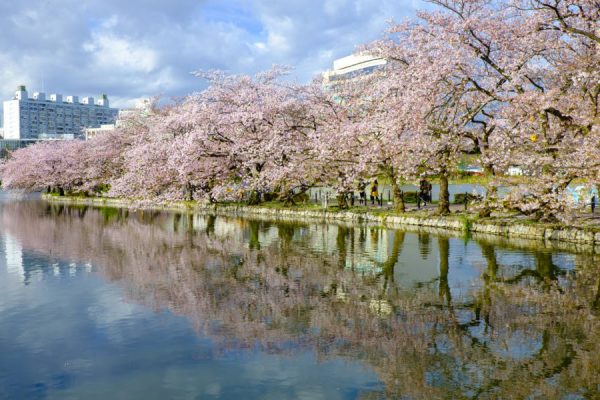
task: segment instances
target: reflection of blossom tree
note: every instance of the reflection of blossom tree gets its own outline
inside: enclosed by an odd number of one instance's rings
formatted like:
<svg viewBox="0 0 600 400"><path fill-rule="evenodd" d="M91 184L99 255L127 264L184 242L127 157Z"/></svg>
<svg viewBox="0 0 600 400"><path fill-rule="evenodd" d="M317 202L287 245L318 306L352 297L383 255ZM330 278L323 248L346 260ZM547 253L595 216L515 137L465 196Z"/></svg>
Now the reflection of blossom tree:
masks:
<svg viewBox="0 0 600 400"><path fill-rule="evenodd" d="M165 308L187 317L199 331L214 337L224 348L261 346L265 351L285 352L296 346L314 346L322 357L338 355L361 359L372 366L386 384L387 395L396 398L560 398L570 394L593 395L600 381L599 343L600 323L594 311L598 306L598 272L593 255L578 254L576 273L562 273L547 252L532 251L540 280L506 278L506 271L514 271L514 266L502 264L496 252L503 248L486 241L479 241L484 266L479 283L463 296L451 293L452 247L448 237L438 237L440 275L437 289L428 284L414 290L401 290L393 279L398 258L411 249L403 249L407 232L391 232L391 245L383 261L372 260L378 273L372 275L347 264L350 255L362 253L367 242L360 240L362 228L253 221L231 218L106 209L77 208L51 205L6 204L2 211L2 227L20 240L26 250L69 261L92 263L101 275L122 285L131 299L158 309ZM329 247L319 248L314 238L327 230L330 235ZM378 238L388 232L374 232Z"/></svg>

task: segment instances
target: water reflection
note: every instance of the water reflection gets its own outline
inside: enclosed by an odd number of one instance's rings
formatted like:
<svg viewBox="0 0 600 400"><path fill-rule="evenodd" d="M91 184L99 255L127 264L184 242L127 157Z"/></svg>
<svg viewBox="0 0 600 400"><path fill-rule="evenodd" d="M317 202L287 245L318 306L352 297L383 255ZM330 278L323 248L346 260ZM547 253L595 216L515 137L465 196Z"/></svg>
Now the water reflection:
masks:
<svg viewBox="0 0 600 400"><path fill-rule="evenodd" d="M23 258L22 249L20 243L16 240L10 235L6 235L4 239L6 260L6 265L8 273L16 278L20 283L26 283L28 279L26 276L25 270L23 264Z"/></svg>
<svg viewBox="0 0 600 400"><path fill-rule="evenodd" d="M49 258L57 268L39 267L46 273L61 273L67 265L76 273L86 268L121 286L129 301L156 310L166 309L189 320L200 335L208 335L221 350L259 348L267 354L288 354L303 349L313 349L320 360L336 357L358 360L375 370L385 386L382 394L375 390L363 392L364 398L566 398L591 397L600 390L600 324L597 318L600 300L600 274L594 249L582 252L553 248L549 244L499 240L481 237L472 240L424 231L412 233L367 226L352 227L341 224L291 223L186 214L69 207L39 203L4 204L1 218L7 269L24 285L33 278L36 263L23 261L25 252Z"/></svg>

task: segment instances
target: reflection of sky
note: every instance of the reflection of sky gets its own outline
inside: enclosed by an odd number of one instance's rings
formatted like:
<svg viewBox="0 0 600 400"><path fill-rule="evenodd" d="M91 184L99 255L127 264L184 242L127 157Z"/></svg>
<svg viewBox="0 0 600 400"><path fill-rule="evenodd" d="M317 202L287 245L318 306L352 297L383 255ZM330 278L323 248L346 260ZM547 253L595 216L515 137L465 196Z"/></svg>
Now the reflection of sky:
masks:
<svg viewBox="0 0 600 400"><path fill-rule="evenodd" d="M27 250L34 247L20 244L16 230L14 237L0 231L0 398L48 399L89 398L271 398L357 398L359 391L382 390L374 373L357 362L344 361L338 358L319 360L314 351L301 349L289 355L266 354L257 349L241 351L234 348L224 351L209 339L193 332L187 320L164 310L157 313L123 298L125 282L109 284L95 276L93 265L52 259ZM438 298L442 297L440 288L441 249L448 245L448 279L456 321L468 325L469 335L501 358L526 359L539 350L541 341L537 332L517 329L509 332L499 341L483 321L474 321L473 305L459 306L462 300L471 301L468 295L482 293L482 276L487 267L480 243L462 238L449 238L370 227L343 227L333 224L305 224L301 225L269 223L252 224L246 220L218 218L211 224L205 218L195 218L195 228L200 236L211 225L213 236L246 242L258 241L262 252L279 248L282 238L288 239L307 256L323 254L339 258L334 265L372 278L393 264L393 284L402 289L416 289ZM563 253L547 253L507 248L487 243L488 255L495 254L499 277L510 277L525 269L532 269L554 263L569 270L574 268L574 256ZM435 338L439 351L450 354L452 343L444 331ZM428 368L428 382L444 385L443 374L436 375L437 366L432 363ZM173 220L157 219L154 223L169 229L173 228ZM292 343L284 350L296 349Z"/></svg>
<svg viewBox="0 0 600 400"><path fill-rule="evenodd" d="M511 250L499 250L496 256L499 263L508 265L513 264L517 264L533 266L534 264L533 256L530 254L523 254L523 252Z"/></svg>
<svg viewBox="0 0 600 400"><path fill-rule="evenodd" d="M449 241L450 246L449 253L449 265L450 265L448 277L450 287L453 296L458 295L463 296L467 294L473 285L478 285L481 277L481 271L478 264L481 259L481 251L479 247L475 242L457 238L451 238Z"/></svg>
<svg viewBox="0 0 600 400"><path fill-rule="evenodd" d="M439 239L433 235L422 234L420 238L418 234L405 234L403 250L398 259L395 270L395 282L401 287L407 289L438 282L440 274L440 262ZM452 295L465 294L468 289L480 279L481 272L478 268L481 258L481 253L477 244L471 241L466 242L458 238L449 238L449 264L448 281Z"/></svg>
<svg viewBox="0 0 600 400"><path fill-rule="evenodd" d="M29 399L85 399L246 398L294 398L329 399L356 398L361 391L381 390L374 373L353 362L337 359L318 361L313 351L300 351L289 356L263 354L257 350L217 352L209 339L199 336L191 329L187 320L165 311L155 313L141 306L124 301L120 287L106 283L92 274L89 266L66 263L52 263L37 256L28 255L14 238L4 240L0 257L0 391L0 398ZM35 277L25 284L24 279L28 274Z"/></svg>
<svg viewBox="0 0 600 400"><path fill-rule="evenodd" d="M413 288L420 284L431 283L435 282L439 276L439 253L436 239L430 236L419 238L418 234L406 234L404 240L403 249L398 259L394 272L395 283L402 288Z"/></svg>
<svg viewBox="0 0 600 400"><path fill-rule="evenodd" d="M539 260L536 260L536 255L540 256L549 255L553 266L563 271L574 271L576 266L575 263L575 258L572 254L564 253L554 253L550 254L548 251L542 250L537 253L529 251L514 249L496 249L496 259L498 264L502 266L498 273L501 278L510 279L527 270L532 271L537 271L540 267Z"/></svg>
<svg viewBox="0 0 600 400"><path fill-rule="evenodd" d="M343 227L333 224L314 223L301 227L288 224L285 229L293 231L292 240L296 246L305 247L309 254L320 253L343 258L346 269L362 274L378 275L382 273L384 265L389 263L393 254L396 235L403 235L393 270L393 281L401 289L413 289L421 287L431 288L438 285L440 274L440 240L437 236L426 233L410 233L370 226ZM479 243L463 238L450 237L442 240L448 240L448 282L452 297L456 300L468 300L482 285L482 277L488 266ZM525 269L535 270L537 266L536 253L529 250L515 249L492 246L499 269L497 274L501 278L510 278ZM281 225L263 221L257 224L255 235L261 247L276 246L281 237L280 233ZM215 233L222 237L236 237L236 226L230 220L217 218L215 222ZM550 255L554 264L565 270L575 269L574 256L564 253L554 253ZM252 232L248 224L242 231L241 238L250 247ZM203 228L206 222L199 218L194 226Z"/></svg>
<svg viewBox="0 0 600 400"><path fill-rule="evenodd" d="M25 272L23 266L23 259L22 250L20 244L16 239L9 235L6 235L4 242L5 246L6 264L6 268L8 273L21 282L25 282Z"/></svg>

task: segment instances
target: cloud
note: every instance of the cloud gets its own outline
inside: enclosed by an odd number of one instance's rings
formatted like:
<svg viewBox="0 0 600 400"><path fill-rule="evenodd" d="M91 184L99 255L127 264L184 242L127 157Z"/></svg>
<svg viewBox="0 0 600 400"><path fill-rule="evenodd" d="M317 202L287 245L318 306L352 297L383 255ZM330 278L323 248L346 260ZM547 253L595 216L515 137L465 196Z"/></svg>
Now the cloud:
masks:
<svg viewBox="0 0 600 400"><path fill-rule="evenodd" d="M0 92L4 99L9 99L18 84L27 84L30 91L42 90L82 96L108 93L115 106L131 106L137 98L156 95L179 96L201 89L204 83L189 73L196 70L222 69L232 73L252 73L269 68L274 64L283 64L295 67L293 78L306 82L316 74L330 67L333 59L349 54L359 45L374 39L386 28L386 20L414 15L415 1L381 0L288 0L284 2L271 0L174 0L167 2L160 0L31 0L26 2L0 1L0 25L4 28L0 40Z"/></svg>
<svg viewBox="0 0 600 400"><path fill-rule="evenodd" d="M90 53L96 66L109 72L116 69L133 73L143 73L148 74L153 72L157 66L157 52L149 45L122 37L118 37L112 34L99 34L94 36L91 42L87 42L83 44L84 51Z"/></svg>

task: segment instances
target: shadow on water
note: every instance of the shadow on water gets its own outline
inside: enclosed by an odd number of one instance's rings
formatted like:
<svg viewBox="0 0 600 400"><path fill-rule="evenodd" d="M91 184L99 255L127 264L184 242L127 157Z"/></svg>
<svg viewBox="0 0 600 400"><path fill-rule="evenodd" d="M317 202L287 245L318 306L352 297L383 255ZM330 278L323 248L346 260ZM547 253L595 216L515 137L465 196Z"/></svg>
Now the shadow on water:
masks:
<svg viewBox="0 0 600 400"><path fill-rule="evenodd" d="M361 225L293 223L202 215L65 206L42 203L18 203L2 205L1 225L3 230L20 242L25 250L54 259L66 259L92 263L95 272L108 280L122 284L129 301L185 316L199 333L209 336L223 348L260 348L269 352L288 352L303 348L315 349L321 358L340 357L358 360L376 371L385 386L383 394L374 392L365 396L420 399L447 398L581 398L597 396L600 383L600 275L598 255L592 251L579 253L540 243L481 237L466 239L428 231L408 232Z"/></svg>

